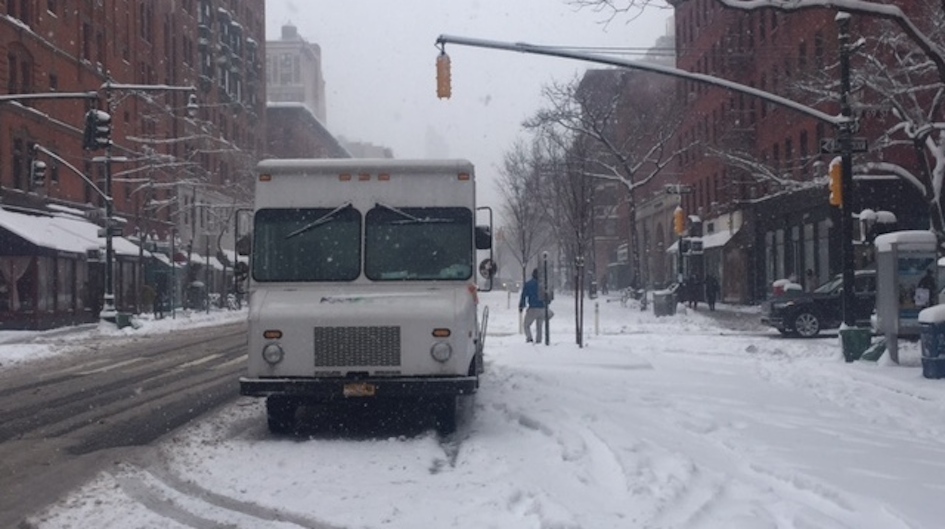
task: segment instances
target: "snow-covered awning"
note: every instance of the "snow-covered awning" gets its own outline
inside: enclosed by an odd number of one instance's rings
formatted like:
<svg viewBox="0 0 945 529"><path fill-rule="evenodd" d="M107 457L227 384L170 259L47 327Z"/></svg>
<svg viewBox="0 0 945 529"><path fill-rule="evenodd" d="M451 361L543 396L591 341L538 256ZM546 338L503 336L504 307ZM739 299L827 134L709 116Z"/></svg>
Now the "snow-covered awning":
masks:
<svg viewBox="0 0 945 529"><path fill-rule="evenodd" d="M724 247L739 230L722 230L700 237L689 237L690 240L701 240L703 251L711 248ZM678 251L679 240L678 239L666 249L666 253L677 253Z"/></svg>
<svg viewBox="0 0 945 529"><path fill-rule="evenodd" d="M36 214L15 211L0 207L0 227L36 246L64 252L84 254L89 250L103 248L106 240L98 236L99 226L84 219L67 213L57 214L40 213ZM121 237L113 237L113 247L116 255L139 256L139 246Z"/></svg>

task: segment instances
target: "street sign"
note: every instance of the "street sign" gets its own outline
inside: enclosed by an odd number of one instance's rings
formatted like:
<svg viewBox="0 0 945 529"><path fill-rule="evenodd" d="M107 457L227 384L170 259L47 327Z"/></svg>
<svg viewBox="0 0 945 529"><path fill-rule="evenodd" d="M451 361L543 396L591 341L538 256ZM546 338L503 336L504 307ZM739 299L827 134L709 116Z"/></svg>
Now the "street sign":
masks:
<svg viewBox="0 0 945 529"><path fill-rule="evenodd" d="M118 237L122 236L123 231L120 226L112 226L110 229L112 237ZM106 237L106 228L100 228L97 233L98 237Z"/></svg>
<svg viewBox="0 0 945 529"><path fill-rule="evenodd" d="M675 184L667 184L665 187L665 192L668 194L689 194L693 192L693 188L691 185Z"/></svg>
<svg viewBox="0 0 945 529"><path fill-rule="evenodd" d="M840 154L841 152L840 140L836 138L824 138L820 140L820 150L821 154ZM851 138L851 152L856 153L868 152L867 138Z"/></svg>

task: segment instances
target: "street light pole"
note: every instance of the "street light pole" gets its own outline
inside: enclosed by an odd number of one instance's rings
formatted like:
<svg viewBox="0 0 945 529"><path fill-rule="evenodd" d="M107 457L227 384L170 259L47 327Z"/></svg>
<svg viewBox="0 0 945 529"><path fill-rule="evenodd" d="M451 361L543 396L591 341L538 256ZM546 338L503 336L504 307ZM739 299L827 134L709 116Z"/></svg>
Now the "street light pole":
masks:
<svg viewBox="0 0 945 529"><path fill-rule="evenodd" d="M550 345L550 332L549 309L550 300L549 298L548 275L548 253L546 250L543 254L543 292L541 293L544 303L544 320L542 323L545 328L545 346Z"/></svg>
<svg viewBox="0 0 945 529"><path fill-rule="evenodd" d="M105 155L97 161L102 161L104 166L105 222L106 256L104 284L103 306L100 316L101 320L116 323L118 314L115 302L113 230L115 229L113 216L114 210L112 187L112 162L119 160L112 157L112 142L110 138L103 144ZM109 76L101 88L104 94L110 120L113 113L111 94L113 90L127 90L149 92L187 91L191 93L187 106L188 113L193 114L197 108L194 94L195 88L191 86L145 85L114 83Z"/></svg>
<svg viewBox="0 0 945 529"><path fill-rule="evenodd" d="M852 217L854 206L852 187L852 109L850 103L851 80L850 75L850 35L849 31L850 15L841 11L836 18L838 27L839 60L841 79L840 101L841 115L845 118L838 126L838 139L840 144L842 173L841 180L841 195L843 199L841 206L841 249L843 278L842 309L843 322L848 328L856 325L853 311L855 275L854 269L853 232L853 222Z"/></svg>
<svg viewBox="0 0 945 529"><path fill-rule="evenodd" d="M105 201L105 220L106 250L104 304L100 317L103 321L116 322L117 316L117 309L115 305L114 282L114 258L113 235L113 202L111 168L111 141L105 146L104 167L104 192L107 197ZM109 95L106 91L106 102L109 102Z"/></svg>

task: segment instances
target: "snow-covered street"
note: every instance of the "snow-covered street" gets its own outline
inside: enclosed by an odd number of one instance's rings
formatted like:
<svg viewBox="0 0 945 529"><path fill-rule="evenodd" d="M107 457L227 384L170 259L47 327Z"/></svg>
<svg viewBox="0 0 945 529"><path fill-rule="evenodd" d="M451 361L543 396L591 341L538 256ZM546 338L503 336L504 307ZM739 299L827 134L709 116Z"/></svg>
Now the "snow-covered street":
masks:
<svg viewBox="0 0 945 529"><path fill-rule="evenodd" d="M702 309L662 319L616 302L600 302L600 335L595 333L594 302L587 303L587 347L575 346L571 297L556 299L550 346L527 344L518 331L516 299L497 291L482 296L491 313L484 379L455 437L440 440L430 429L405 427L379 436L317 430L295 437L273 437L267 432L263 400L245 398L170 436L145 457L123 461L31 522L38 528L397 527L516 528L940 528L945 511L945 380L923 380L914 343L902 347L903 367L881 362L844 364L837 337L810 340L784 339L774 331L737 332L724 329ZM0 361L14 357L17 346L0 346ZM746 309L744 319L757 320L757 314Z"/></svg>

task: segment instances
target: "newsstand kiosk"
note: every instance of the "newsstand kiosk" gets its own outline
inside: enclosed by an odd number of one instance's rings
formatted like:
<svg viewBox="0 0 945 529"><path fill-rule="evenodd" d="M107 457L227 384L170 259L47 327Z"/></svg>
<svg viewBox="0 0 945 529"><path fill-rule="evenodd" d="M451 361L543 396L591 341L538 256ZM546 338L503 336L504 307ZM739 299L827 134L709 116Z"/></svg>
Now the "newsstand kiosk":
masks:
<svg viewBox="0 0 945 529"><path fill-rule="evenodd" d="M923 340L923 363L925 363L925 335L927 330L924 322L920 324L919 314L924 308L939 304L939 293L945 282L937 262L937 238L933 232L925 230L909 230L889 233L877 236L875 241L877 272L876 330L885 336L887 349L892 360L898 364L898 337L916 338L921 335Z"/></svg>

